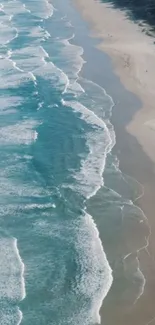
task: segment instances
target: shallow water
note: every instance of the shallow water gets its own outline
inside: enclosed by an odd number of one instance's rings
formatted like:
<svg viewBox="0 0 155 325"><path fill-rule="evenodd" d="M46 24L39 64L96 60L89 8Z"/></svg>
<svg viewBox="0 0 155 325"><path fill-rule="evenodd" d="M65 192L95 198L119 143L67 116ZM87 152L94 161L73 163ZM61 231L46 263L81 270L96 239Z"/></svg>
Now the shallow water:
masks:
<svg viewBox="0 0 155 325"><path fill-rule="evenodd" d="M0 23L2 28L0 34L0 66L1 70L0 95L0 138L1 152L0 165L1 181L0 190L1 194L0 219L1 264L0 279L0 323L10 325L35 323L40 324L94 324L100 322L99 309L113 282L112 272L114 252L107 249L115 243L115 234L110 242L111 230L115 230L117 210L119 219L133 208L138 221L143 219L146 228L145 216L132 204L133 196L138 196L141 190L131 179L124 183L124 179L119 169L117 158L109 154L115 143L115 134L110 119L114 103L112 97L100 86L81 76L80 72L85 62L83 58L84 48L73 43L77 30L71 18L72 10L66 15L65 11L69 4L66 0L66 7L60 1L52 4L43 0L35 1L1 1ZM105 244L101 239L96 225L99 219L96 215L100 210L100 205L105 216L102 221L106 223ZM144 284L144 280L140 272L138 277L139 263L133 266L139 280L136 298ZM99 196L102 190L100 202L93 213L94 204L91 200L99 201L96 192ZM121 259L131 252L131 248L121 254ZM136 244L138 248L146 244L143 237L140 243ZM109 190L104 184L104 177L109 183ZM127 189L122 193L121 188Z"/></svg>

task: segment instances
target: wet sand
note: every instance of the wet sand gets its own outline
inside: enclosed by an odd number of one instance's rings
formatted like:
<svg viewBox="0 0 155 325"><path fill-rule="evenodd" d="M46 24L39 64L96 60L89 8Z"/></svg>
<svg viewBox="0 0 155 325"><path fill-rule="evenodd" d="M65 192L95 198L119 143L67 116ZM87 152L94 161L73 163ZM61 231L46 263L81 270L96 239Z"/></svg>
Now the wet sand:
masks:
<svg viewBox="0 0 155 325"><path fill-rule="evenodd" d="M120 78L124 86L130 91L136 94L142 100L142 109L136 114L127 128L129 132L135 136L150 158L155 162L155 155L152 149L155 149L155 111L154 107L155 97L154 87L155 65L155 51L154 38L148 36L142 32L142 28L135 23L130 21L127 17L124 12L114 9L109 5L104 4L94 0L76 0L77 5L81 10L84 17L93 24L93 28L92 35L104 40L99 44L99 48L110 55L114 65L114 69L116 73Z"/></svg>
<svg viewBox="0 0 155 325"><path fill-rule="evenodd" d="M119 289L112 285L111 290L105 300L101 309L102 323L106 325L118 324L125 325L136 325L155 324L155 312L154 308L155 294L155 193L155 170L154 166L155 158L155 94L154 90L155 62L155 50L154 39L142 33L141 27L128 20L124 13L93 0L76 0L76 4L85 19L91 23L91 31L93 36L104 40L99 45L100 49L111 57L115 73L119 76L121 82L129 92L127 97L120 91L115 82L108 86L109 93L113 96L116 104L113 113L112 122L115 128L117 142L113 151L119 158L121 171L137 180L142 186L144 190L144 195L137 200L136 202L143 211L147 218L151 232L148 249L143 249L139 253L140 266L146 280L144 291L140 298L134 305L129 299L125 298L130 296L130 287L126 288L126 293L124 297L120 295ZM129 240L134 242L135 238L139 235L135 227L129 235ZM102 193L100 190L96 204L101 201ZM102 219L98 225L102 238ZM95 206L99 210L93 201L95 214ZM135 93L135 99L131 99ZM121 284L121 277L118 282ZM133 288L135 283L132 283ZM109 84L111 80L108 80Z"/></svg>

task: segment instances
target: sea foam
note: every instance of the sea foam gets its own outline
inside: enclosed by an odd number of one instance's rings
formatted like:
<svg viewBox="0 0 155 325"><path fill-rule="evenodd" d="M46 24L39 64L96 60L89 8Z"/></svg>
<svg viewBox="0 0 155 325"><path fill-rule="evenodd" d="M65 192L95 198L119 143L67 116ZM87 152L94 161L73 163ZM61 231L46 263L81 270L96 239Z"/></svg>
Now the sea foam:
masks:
<svg viewBox="0 0 155 325"><path fill-rule="evenodd" d="M86 144L89 149L89 153L86 159L82 160L81 164L81 168L79 172L75 173L74 176L77 182L76 183L77 188L87 199L96 194L100 187L103 186L103 173L105 166L106 159L107 155L111 150L115 142L112 141L111 135L104 121L99 117L92 111L80 103L78 103L75 101L66 102L62 100L62 105L68 106L76 112L80 113L80 118L81 118L93 127L92 132L88 132L86 139L87 139Z"/></svg>
<svg viewBox="0 0 155 325"><path fill-rule="evenodd" d="M39 77L49 81L49 85L53 86L61 91L63 99L62 104L71 108L77 114L77 118L81 118L90 126L92 130L86 134L86 143L89 153L81 162L81 167L79 171L74 173L74 178L76 182L74 190L82 193L86 199L95 194L99 187L103 185L102 173L104 169L107 153L111 150L112 144L111 134L104 119L94 110L94 112L89 105L89 101L86 103L80 102L80 95L85 93L85 89L79 81L79 74L84 63L83 57L83 48L77 46L69 43L74 39L74 34L71 38L62 40L62 46L61 57L64 64L64 68L56 65L52 62L52 58L39 43L47 40L51 35L41 26L36 26L32 28L23 25L19 31L19 26L5 26L6 30L1 43L7 45L7 55L2 57L0 69L2 70L0 90L5 90L23 85L32 80L35 86L36 96L40 93L37 81ZM76 292L88 298L91 303L89 310L85 316L85 325L87 318L88 324L91 322L100 322L99 311L103 300L107 294L112 282L112 271L109 265L100 240L98 231L92 217L84 211L76 235L76 248L79 259L79 265L82 271L80 281L77 280ZM16 176L27 173L26 165L19 163L17 158L16 164L9 166L3 174L0 190L5 202L9 195L13 198L20 195L20 210L25 212L30 211L45 211L43 209L56 210L56 206L52 204L33 203L25 204L26 197L28 196L32 199L43 197L50 194L48 192L35 184L26 183L22 184L17 176L16 182L9 178L10 174ZM13 146L28 146L37 140L37 130L38 123L32 118L27 119L18 121L1 126L0 131L0 143L2 147ZM25 12L26 17L34 16L40 19L40 25L42 25L42 19L47 19L53 15L54 9L51 4L43 0L38 7L38 1L27 1L27 3L21 6L17 1L13 11L11 6L14 2L3 8L7 15L13 14L14 15ZM13 275L18 274L18 278L12 280L13 284L20 284L20 288L14 291L14 287L5 282L4 294L7 289L10 299L13 295L18 302L26 297L24 278L24 265L21 259L17 245L17 241L14 237L11 243L11 264L17 262L18 266L18 272L15 267ZM30 47L25 45L21 48L15 49L10 48L12 40L17 39L21 31L30 37L31 41ZM44 235L53 235L58 236L58 231L53 229L49 232L50 227L47 222L37 219L35 224L37 231L44 231ZM14 205L10 203L5 209L2 209L3 216L15 210ZM16 307L17 316L15 324L20 324L22 317L22 312ZM67 101L66 97L68 93L74 95L71 101ZM83 313L80 319L78 314L77 317L78 323L84 322ZM7 267L9 264L9 254L5 257L8 264L3 266ZM10 103L6 104L6 111L10 109ZM40 111L36 113L41 113L41 106L37 105ZM16 19L13 19L13 24L15 24ZM18 109L18 103L16 109Z"/></svg>
<svg viewBox="0 0 155 325"><path fill-rule="evenodd" d="M8 299L14 302L24 299L25 295L25 288L23 275L24 269L24 265L22 261L21 260L17 246L17 240L14 238L7 238L3 237L5 238L0 238L0 248L1 246L0 253L1 260L0 279L1 279L0 284L0 295L1 299Z"/></svg>
<svg viewBox="0 0 155 325"><path fill-rule="evenodd" d="M107 258L104 252L102 244L100 239L98 230L91 216L86 212L84 216L81 220L80 226L77 235L77 251L79 256L80 270L81 276L77 280L76 292L81 295L83 295L89 299L91 307L87 312L86 319L88 320L83 323L87 324L94 323L92 324L100 323L101 321L99 313L102 303L108 292L111 286L113 280L112 275L112 271L107 260Z"/></svg>
<svg viewBox="0 0 155 325"><path fill-rule="evenodd" d="M44 0L40 1L39 6L38 5L38 1L36 0L32 0L34 1L28 1L26 4L26 9L30 11L33 15L38 17L40 18L47 19L53 15L54 8L51 3L46 0Z"/></svg>
<svg viewBox="0 0 155 325"><path fill-rule="evenodd" d="M27 120L29 121L24 121L13 125L2 127L0 129L0 144L3 145L3 146L7 144L10 145L14 144L15 145L23 144L27 145L32 143L32 142L36 140L37 136L37 132L36 132L35 128L38 124L37 122L32 120Z"/></svg>

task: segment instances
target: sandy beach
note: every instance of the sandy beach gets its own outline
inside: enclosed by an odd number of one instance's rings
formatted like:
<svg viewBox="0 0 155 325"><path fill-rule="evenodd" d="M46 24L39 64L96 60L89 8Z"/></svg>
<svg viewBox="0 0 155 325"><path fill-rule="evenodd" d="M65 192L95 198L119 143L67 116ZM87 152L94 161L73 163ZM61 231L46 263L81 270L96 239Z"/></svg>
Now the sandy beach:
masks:
<svg viewBox="0 0 155 325"><path fill-rule="evenodd" d="M155 157L153 148L155 148L154 136L155 122L155 117L154 102L155 98L154 87L155 65L155 50L154 39L141 32L142 28L135 23L130 21L127 17L124 12L112 8L112 6L92 0L77 0L76 2L81 10L84 18L91 22L94 28L92 32L93 36L103 38L103 42L98 47L110 55L113 61L115 71L127 89L136 94L142 100L142 109L134 118L128 127L128 131L136 137L146 152L153 161L155 161Z"/></svg>
<svg viewBox="0 0 155 325"><path fill-rule="evenodd" d="M93 0L75 0L76 6L82 14L83 18L89 22L91 27L91 35L102 40L98 45L99 49L106 53L111 57L114 70L123 85L127 90L136 95L140 103L140 109L129 118L128 117L130 108L128 103L123 109L118 103L114 110L112 119L115 129L117 142L114 150L119 158L121 171L137 180L142 186L144 193L136 202L142 210L148 220L150 230L149 245L139 253L141 268L146 280L144 291L140 298L135 304L130 304L127 300L119 299L119 292L113 299L113 294L109 293L101 309L102 323L108 325L116 324L127 325L142 325L155 324L155 313L154 309L155 293L155 220L154 216L155 206L154 194L155 190L155 171L154 167L155 157L155 110L154 106L155 100L154 84L155 68L155 50L154 39L142 32L142 27L130 20L124 12L114 8L108 4ZM137 235L136 230L133 229L133 240ZM122 108L124 117L122 119Z"/></svg>

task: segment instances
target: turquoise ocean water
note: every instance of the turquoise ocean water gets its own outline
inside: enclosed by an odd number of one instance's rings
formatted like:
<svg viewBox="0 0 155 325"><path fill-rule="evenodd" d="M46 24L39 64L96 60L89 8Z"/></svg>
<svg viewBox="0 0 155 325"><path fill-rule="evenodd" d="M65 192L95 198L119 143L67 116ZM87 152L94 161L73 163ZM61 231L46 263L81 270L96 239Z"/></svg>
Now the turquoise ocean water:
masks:
<svg viewBox="0 0 155 325"><path fill-rule="evenodd" d="M80 71L85 63L83 57L83 48L73 44L76 30L73 23L64 12L65 2L50 3L44 0L19 0L9 1L3 0L0 5L0 145L1 149L0 162L0 264L0 325L32 324L43 325L95 324L100 322L99 311L103 300L111 287L113 279L112 270L104 250L94 218L87 211L87 201L95 195L100 188L104 186L103 175L107 157L115 143L115 133L109 120L114 103L112 98L107 94L105 90L90 80L79 77ZM120 210L124 206L124 202L114 191L110 193L115 201L119 197ZM116 171L118 166L117 161L114 165ZM128 206L132 203L126 200ZM105 192L105 201L107 197Z"/></svg>

